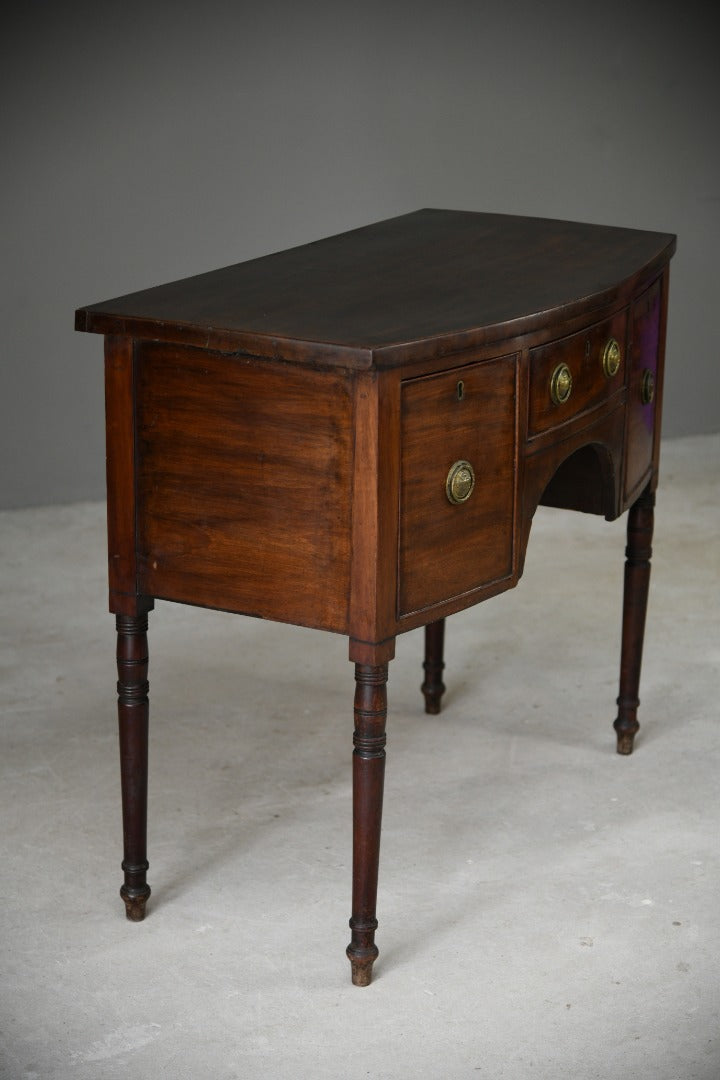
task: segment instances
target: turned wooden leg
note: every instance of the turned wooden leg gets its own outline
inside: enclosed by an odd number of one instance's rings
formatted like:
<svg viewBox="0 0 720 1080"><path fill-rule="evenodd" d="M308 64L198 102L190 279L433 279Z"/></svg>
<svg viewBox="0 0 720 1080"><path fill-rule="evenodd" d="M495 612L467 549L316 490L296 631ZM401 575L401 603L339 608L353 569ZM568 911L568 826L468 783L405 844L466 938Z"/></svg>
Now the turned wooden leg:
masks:
<svg viewBox="0 0 720 1080"><path fill-rule="evenodd" d="M373 939L377 928L376 907L385 759L387 700L386 686L388 674L388 663L373 666L356 663L355 668L356 689L354 707L355 724L353 764L353 894L350 924L352 939L347 949L352 971L352 982L358 986L368 986L371 981L373 964L379 953Z"/></svg>
<svg viewBox="0 0 720 1080"><path fill-rule="evenodd" d="M429 714L439 714L441 710L441 700L446 688L442 680L442 675L444 668L444 642L445 620L441 619L425 626L425 656L423 664L425 675L421 690L425 698L425 712Z"/></svg>
<svg viewBox="0 0 720 1080"><path fill-rule="evenodd" d="M117 636L118 707L124 849L123 863L124 881L120 894L125 902L127 918L133 921L141 921L145 916L146 903L151 891L146 879L148 864L146 856L148 755L148 670L147 615L136 616L116 615Z"/></svg>
<svg viewBox="0 0 720 1080"><path fill-rule="evenodd" d="M629 510L625 571L621 663L617 718L614 723L618 753L628 755L632 753L635 735L639 728L637 717L639 685L650 575L651 546L653 533L655 496L653 492L645 491Z"/></svg>

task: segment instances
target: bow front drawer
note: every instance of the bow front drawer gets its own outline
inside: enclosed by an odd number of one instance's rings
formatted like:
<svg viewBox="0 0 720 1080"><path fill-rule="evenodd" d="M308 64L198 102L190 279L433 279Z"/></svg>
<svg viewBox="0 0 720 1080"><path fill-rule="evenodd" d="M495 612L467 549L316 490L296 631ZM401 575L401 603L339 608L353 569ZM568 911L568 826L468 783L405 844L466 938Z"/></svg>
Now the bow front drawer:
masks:
<svg viewBox="0 0 720 1080"><path fill-rule="evenodd" d="M601 404L625 385L627 366L627 311L623 310L611 318L592 325L579 332L530 350L530 385L528 435L533 438L570 421Z"/></svg>

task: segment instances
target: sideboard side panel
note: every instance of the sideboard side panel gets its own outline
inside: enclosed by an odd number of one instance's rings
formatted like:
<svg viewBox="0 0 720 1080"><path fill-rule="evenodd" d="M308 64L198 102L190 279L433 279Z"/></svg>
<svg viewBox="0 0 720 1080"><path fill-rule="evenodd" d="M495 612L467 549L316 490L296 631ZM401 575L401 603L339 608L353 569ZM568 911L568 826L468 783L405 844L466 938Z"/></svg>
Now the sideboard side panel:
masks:
<svg viewBox="0 0 720 1080"><path fill-rule="evenodd" d="M138 345L137 391L138 457L138 558L142 588L157 597L342 632L348 627L351 463L352 458L351 397L347 375L330 371L298 370L289 366L220 355L189 347L143 342Z"/></svg>

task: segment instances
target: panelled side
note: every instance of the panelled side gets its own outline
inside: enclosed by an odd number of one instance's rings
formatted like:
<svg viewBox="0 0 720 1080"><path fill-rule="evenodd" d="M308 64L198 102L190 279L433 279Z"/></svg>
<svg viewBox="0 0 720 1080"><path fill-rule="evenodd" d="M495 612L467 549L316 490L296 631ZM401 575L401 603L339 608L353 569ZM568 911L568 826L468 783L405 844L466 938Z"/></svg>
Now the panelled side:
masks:
<svg viewBox="0 0 720 1080"><path fill-rule="evenodd" d="M338 372L303 369L160 343L140 342L137 355L138 531L138 564L142 589L154 596L342 632L347 629L349 588L351 468L352 464L351 397L348 376Z"/></svg>

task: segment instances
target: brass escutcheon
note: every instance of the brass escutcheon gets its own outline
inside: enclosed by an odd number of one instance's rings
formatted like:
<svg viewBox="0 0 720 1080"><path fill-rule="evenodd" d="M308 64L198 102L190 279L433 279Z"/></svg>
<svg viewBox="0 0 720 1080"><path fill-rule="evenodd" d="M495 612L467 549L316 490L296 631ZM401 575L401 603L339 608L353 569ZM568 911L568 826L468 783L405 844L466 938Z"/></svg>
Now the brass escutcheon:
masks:
<svg viewBox="0 0 720 1080"><path fill-rule="evenodd" d="M448 473L446 481L446 494L450 504L460 504L466 502L472 493L475 483L475 476L474 471L470 463L464 460L459 460L452 465Z"/></svg>
<svg viewBox="0 0 720 1080"><path fill-rule="evenodd" d="M653 401L655 393L655 377L653 371L649 369L645 369L643 373L641 389L641 399L643 405L648 405Z"/></svg>
<svg viewBox="0 0 720 1080"><path fill-rule="evenodd" d="M620 368L621 360L621 351L620 346L616 339L610 337L604 348L602 358L602 365L604 374L607 378L611 378L615 376Z"/></svg>
<svg viewBox="0 0 720 1080"><path fill-rule="evenodd" d="M571 394L573 381L571 371L566 363L561 363L553 371L550 382L550 396L554 404L561 405L567 402Z"/></svg>

